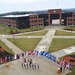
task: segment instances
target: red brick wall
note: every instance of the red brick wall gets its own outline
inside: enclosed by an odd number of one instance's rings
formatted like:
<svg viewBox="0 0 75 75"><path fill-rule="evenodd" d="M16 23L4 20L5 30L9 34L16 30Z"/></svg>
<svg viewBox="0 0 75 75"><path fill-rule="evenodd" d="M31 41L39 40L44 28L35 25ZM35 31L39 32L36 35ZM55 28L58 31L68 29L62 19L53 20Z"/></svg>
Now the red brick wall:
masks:
<svg viewBox="0 0 75 75"><path fill-rule="evenodd" d="M39 26L37 25L42 26L44 25L44 21L43 18L39 18L38 15L31 15L29 16L30 18L29 22L30 20L30 26Z"/></svg>
<svg viewBox="0 0 75 75"><path fill-rule="evenodd" d="M62 13L61 9L51 9L53 10L48 10L48 21L50 26L50 14L59 14L60 15L59 20L60 18L60 26L61 24L61 17L62 19L61 13Z"/></svg>
<svg viewBox="0 0 75 75"><path fill-rule="evenodd" d="M68 17L67 20L67 25L75 25L75 12L74 14L73 12L72 17Z"/></svg>
<svg viewBox="0 0 75 75"><path fill-rule="evenodd" d="M1 23L12 26L16 27L16 20L4 19L0 19L0 23Z"/></svg>

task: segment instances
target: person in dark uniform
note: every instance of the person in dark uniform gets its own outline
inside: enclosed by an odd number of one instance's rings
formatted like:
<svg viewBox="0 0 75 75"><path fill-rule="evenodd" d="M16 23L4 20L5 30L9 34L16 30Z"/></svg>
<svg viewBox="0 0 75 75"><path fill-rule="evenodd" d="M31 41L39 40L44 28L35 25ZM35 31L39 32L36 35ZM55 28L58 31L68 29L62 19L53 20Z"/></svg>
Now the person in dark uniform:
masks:
<svg viewBox="0 0 75 75"><path fill-rule="evenodd" d="M61 65L60 70L62 73L62 67Z"/></svg>

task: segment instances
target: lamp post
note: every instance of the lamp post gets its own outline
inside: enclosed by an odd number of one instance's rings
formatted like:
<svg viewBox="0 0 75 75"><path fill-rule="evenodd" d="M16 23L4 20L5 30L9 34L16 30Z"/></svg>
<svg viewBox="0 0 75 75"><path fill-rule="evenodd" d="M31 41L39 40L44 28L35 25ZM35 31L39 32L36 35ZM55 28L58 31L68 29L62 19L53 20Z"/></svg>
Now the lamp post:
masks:
<svg viewBox="0 0 75 75"><path fill-rule="evenodd" d="M31 25L31 30L33 33L33 27Z"/></svg>
<svg viewBox="0 0 75 75"><path fill-rule="evenodd" d="M15 38L14 34L12 34L14 43L15 45Z"/></svg>

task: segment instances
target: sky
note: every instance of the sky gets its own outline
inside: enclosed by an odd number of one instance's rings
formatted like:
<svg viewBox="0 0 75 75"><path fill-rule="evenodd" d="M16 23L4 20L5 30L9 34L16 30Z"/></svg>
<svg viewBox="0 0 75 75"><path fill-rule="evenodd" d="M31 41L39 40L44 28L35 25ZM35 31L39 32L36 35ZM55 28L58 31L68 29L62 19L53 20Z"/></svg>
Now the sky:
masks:
<svg viewBox="0 0 75 75"><path fill-rule="evenodd" d="M33 11L42 10L55 9L65 9L69 8L67 9L71 8L75 8L75 0L0 0L0 14L9 12L18 11Z"/></svg>

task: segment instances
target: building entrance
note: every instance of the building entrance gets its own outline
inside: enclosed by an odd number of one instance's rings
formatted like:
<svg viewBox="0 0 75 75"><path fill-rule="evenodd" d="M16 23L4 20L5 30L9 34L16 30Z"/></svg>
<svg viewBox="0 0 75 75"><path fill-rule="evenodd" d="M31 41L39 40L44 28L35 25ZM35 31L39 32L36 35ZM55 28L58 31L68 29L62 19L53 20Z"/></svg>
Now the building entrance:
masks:
<svg viewBox="0 0 75 75"><path fill-rule="evenodd" d="M50 20L51 18L50 23L50 25L60 25L60 15L58 14L50 14Z"/></svg>
<svg viewBox="0 0 75 75"><path fill-rule="evenodd" d="M49 9L48 14L49 25L61 25L61 21L62 23L61 18L61 9L52 9L54 10L50 10Z"/></svg>

